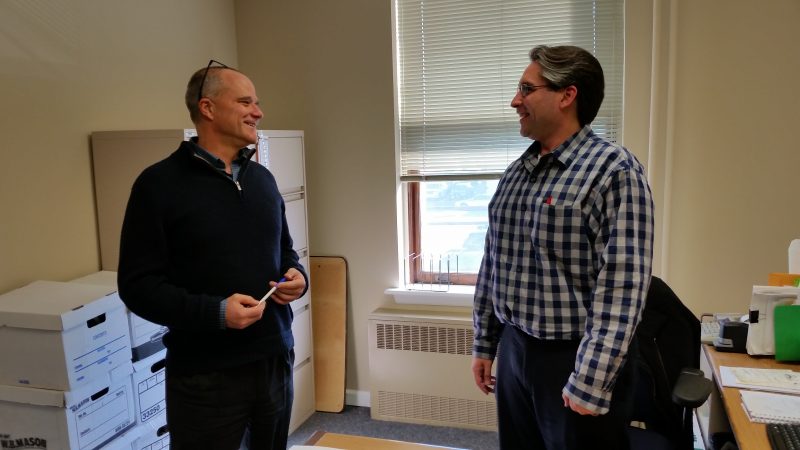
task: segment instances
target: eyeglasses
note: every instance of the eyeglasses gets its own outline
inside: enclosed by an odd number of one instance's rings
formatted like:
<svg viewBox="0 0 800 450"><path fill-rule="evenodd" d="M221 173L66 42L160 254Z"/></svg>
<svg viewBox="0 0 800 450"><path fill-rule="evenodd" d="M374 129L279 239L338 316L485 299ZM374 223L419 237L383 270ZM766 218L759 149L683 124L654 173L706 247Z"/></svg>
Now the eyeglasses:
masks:
<svg viewBox="0 0 800 450"><path fill-rule="evenodd" d="M531 93L540 88L550 88L550 86L546 84L544 85L534 85L527 83L519 83L517 87L517 92L524 98Z"/></svg>
<svg viewBox="0 0 800 450"><path fill-rule="evenodd" d="M217 64L221 68L228 68L228 66L222 63L212 59L208 64L203 75L198 91L198 104L203 97L202 93L205 81L208 73L213 64Z"/></svg>

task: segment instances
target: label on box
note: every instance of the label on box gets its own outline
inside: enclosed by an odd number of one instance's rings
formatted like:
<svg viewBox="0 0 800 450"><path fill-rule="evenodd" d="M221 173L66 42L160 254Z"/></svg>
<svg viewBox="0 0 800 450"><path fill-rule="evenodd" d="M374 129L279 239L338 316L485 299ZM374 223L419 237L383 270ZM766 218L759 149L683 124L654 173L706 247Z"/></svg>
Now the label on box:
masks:
<svg viewBox="0 0 800 450"><path fill-rule="evenodd" d="M166 350L163 350L143 360L134 363L133 384L137 410L137 422L142 424L147 422L166 410L165 391L165 362Z"/></svg>
<svg viewBox="0 0 800 450"><path fill-rule="evenodd" d="M81 383L93 378L94 372L86 374L81 372L87 372L95 366L105 366L103 370L107 371L119 365L120 361L117 355L123 355L127 357L129 353L129 347L127 344L127 335L121 333L111 341L102 343L96 347L91 347L88 352L78 355L73 360L73 370L76 375L75 379L77 383ZM103 342L103 338L107 335L108 331L101 331L100 335L87 340L87 345L96 345L97 341Z"/></svg>
<svg viewBox="0 0 800 450"><path fill-rule="evenodd" d="M110 440L134 424L129 418L129 411L133 409L134 405L129 403L130 398L127 394L125 384L101 390L80 400L77 403L67 406L72 413L71 417L74 423L79 449L93 449Z"/></svg>
<svg viewBox="0 0 800 450"><path fill-rule="evenodd" d="M163 368L162 369L143 380L138 383L137 388L137 393L141 410L139 412L139 418L141 422L145 422L166 409L165 396L165 372Z"/></svg>
<svg viewBox="0 0 800 450"><path fill-rule="evenodd" d="M0 433L0 449L38 449L47 450L47 441L45 438L32 436L18 437L8 434Z"/></svg>
<svg viewBox="0 0 800 450"><path fill-rule="evenodd" d="M72 370L76 386L95 378L100 373L111 370L130 358L130 344L128 334L124 328L125 317L121 309L108 313L102 314L104 323L100 326L83 329L81 333L65 336L65 346L72 351ZM83 334L79 338L78 334Z"/></svg>

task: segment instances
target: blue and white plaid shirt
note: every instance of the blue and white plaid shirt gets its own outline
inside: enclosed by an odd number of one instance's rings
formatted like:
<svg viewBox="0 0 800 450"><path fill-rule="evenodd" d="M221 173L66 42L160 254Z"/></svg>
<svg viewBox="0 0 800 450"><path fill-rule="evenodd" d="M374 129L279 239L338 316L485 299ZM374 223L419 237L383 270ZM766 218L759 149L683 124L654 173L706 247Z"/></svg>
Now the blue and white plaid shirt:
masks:
<svg viewBox="0 0 800 450"><path fill-rule="evenodd" d="M574 371L563 389L575 403L601 414L607 413L613 388L643 308L651 274L654 218L652 197L643 167L634 156L625 149L600 138L587 125L551 153L540 156L540 144L536 141L506 170L489 205L489 227L474 299L474 357L494 359L503 326L515 326L532 336L545 340L581 340Z"/></svg>

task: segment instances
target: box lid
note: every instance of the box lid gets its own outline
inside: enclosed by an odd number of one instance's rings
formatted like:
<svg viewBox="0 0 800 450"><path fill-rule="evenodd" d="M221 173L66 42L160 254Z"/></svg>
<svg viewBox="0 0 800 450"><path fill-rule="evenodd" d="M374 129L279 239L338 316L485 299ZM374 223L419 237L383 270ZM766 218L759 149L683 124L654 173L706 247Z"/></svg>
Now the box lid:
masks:
<svg viewBox="0 0 800 450"><path fill-rule="evenodd" d="M98 377L89 383L68 391L7 385L0 384L0 401L4 401L43 406L66 407L111 385L129 380L133 370L132 362L127 362Z"/></svg>
<svg viewBox="0 0 800 450"><path fill-rule="evenodd" d="M7 401L9 402L44 406L65 407L66 404L65 391L6 385L0 384L0 401Z"/></svg>
<svg viewBox="0 0 800 450"><path fill-rule="evenodd" d="M104 313L124 306L113 288L106 286L40 280L0 296L0 326L60 331L70 329L88 320Z"/></svg>
<svg viewBox="0 0 800 450"><path fill-rule="evenodd" d="M117 272L113 271L101 271L93 273L69 281L72 283L78 283L96 285L109 286L116 289L117 285Z"/></svg>

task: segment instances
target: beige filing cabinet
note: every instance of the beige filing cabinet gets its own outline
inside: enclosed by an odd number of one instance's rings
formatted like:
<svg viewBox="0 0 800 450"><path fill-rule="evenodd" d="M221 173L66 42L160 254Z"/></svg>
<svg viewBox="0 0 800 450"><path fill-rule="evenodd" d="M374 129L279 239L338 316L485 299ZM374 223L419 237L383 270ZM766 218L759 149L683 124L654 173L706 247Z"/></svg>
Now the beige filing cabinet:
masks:
<svg viewBox="0 0 800 450"><path fill-rule="evenodd" d="M124 214L132 184L144 168L165 158L177 148L181 141L196 135L194 129L176 129L168 130L103 131L91 133L92 157L101 261L102 270L117 271L119 240ZM296 250L304 267L310 273L309 264L304 153L304 135L302 131L288 130L260 130L255 159L273 172L286 206L286 215ZM293 331L295 339L295 355L294 380L295 396L290 427L290 432L297 428L314 412L313 345L311 330L310 290L305 296L292 303L294 314Z"/></svg>

